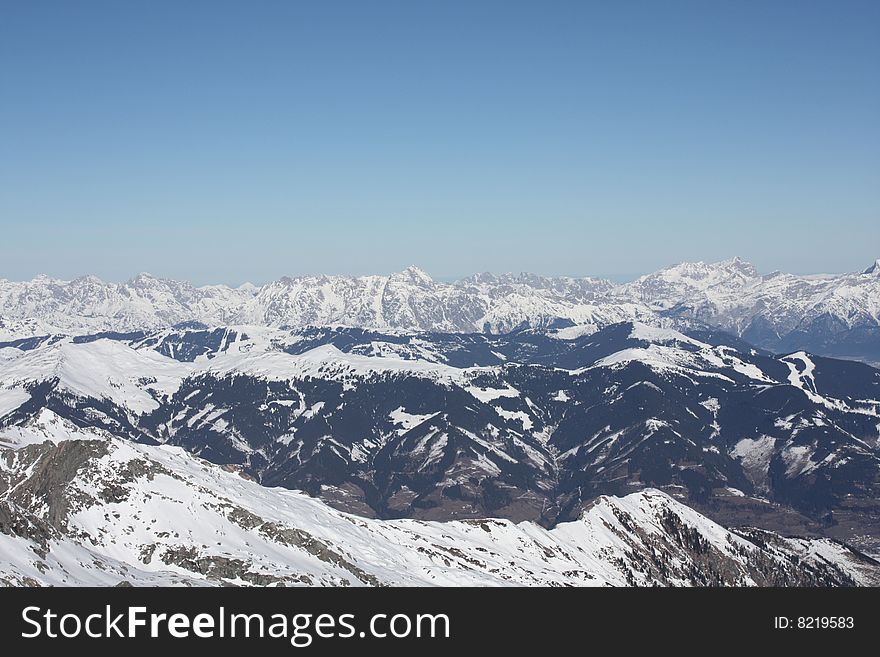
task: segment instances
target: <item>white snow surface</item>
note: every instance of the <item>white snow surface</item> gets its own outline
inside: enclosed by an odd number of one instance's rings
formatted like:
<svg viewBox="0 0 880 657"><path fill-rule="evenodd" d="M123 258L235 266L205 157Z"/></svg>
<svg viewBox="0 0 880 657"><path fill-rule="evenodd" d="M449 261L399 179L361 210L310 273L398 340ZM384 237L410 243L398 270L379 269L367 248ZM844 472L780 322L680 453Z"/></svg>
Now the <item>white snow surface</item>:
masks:
<svg viewBox="0 0 880 657"><path fill-rule="evenodd" d="M103 331L166 328L183 321L198 321L210 326L245 324L268 326L346 325L384 330L477 331L505 332L521 326L546 327L561 319L576 325L556 331L559 338L573 339L615 322L638 321L662 327L665 323L659 312L678 306L690 308L692 318L737 334L758 318L782 335L828 313L848 326L880 324L880 271L875 265L855 274L799 276L777 272L761 276L751 264L735 258L717 263L680 263L622 285L591 278L478 274L453 283L438 282L416 266L387 276L306 276L281 279L259 287L245 285L235 288L218 285L195 287L190 284L141 274L124 283L108 283L90 275L67 281L41 276L22 282L0 280L0 341L54 333L82 334Z"/></svg>
<svg viewBox="0 0 880 657"><path fill-rule="evenodd" d="M171 394L178 388L183 378L193 370L190 364L179 362L150 350L136 350L119 341L103 339L79 344L67 340L14 354L9 349L0 362L0 387L8 389L20 389L31 383L55 379L63 390L78 396L109 400L137 414L148 412L159 406L154 396Z"/></svg>
<svg viewBox="0 0 880 657"><path fill-rule="evenodd" d="M0 417L28 399L27 386L56 379L61 390L80 397L109 400L139 416L158 407L157 399L173 394L186 378L207 375L218 378L241 375L273 381L288 381L311 377L347 382L372 375L409 375L466 386L469 378L481 372L491 372L492 368L455 368L430 361L359 355L343 352L331 345L322 345L297 356L276 350L270 342L250 341L248 350L228 349L210 360L201 358L193 362L180 362L148 348L135 349L123 342L105 339L76 344L68 338L25 351L7 347L0 354ZM509 395L509 390L499 390L498 395Z"/></svg>
<svg viewBox="0 0 880 657"><path fill-rule="evenodd" d="M659 491L647 490L620 498L600 497L579 521L560 524L551 531L530 522L515 523L496 519L448 522L370 520L340 512L300 492L260 486L234 472L201 460L177 447L140 445L69 426L55 427L70 439L98 441L107 448L82 465L64 491L72 501L66 532L48 540L45 558L33 551L33 542L20 536L0 534L0 581L49 585L109 585L125 580L135 584L201 585L267 583L318 585L547 585L551 584L624 585L653 583L639 568L627 569L633 541L645 540L639 532L662 539L665 532L662 517L670 512L701 535L719 553L736 560L740 550L757 550L755 546ZM0 474L27 478L32 470L22 445L0 452ZM835 548L806 542L801 546L847 567L847 556ZM38 515L46 509L36 500L22 511ZM217 565L224 566L233 560L232 570L211 571ZM2 443L9 445L15 441L1 431ZM105 490L112 484L114 493L108 500ZM0 495L0 503L10 499L8 491ZM745 573L743 583L753 583Z"/></svg>
<svg viewBox="0 0 880 657"><path fill-rule="evenodd" d="M13 411L30 399L30 395L27 391L17 388L0 388L0 417L1 417Z"/></svg>

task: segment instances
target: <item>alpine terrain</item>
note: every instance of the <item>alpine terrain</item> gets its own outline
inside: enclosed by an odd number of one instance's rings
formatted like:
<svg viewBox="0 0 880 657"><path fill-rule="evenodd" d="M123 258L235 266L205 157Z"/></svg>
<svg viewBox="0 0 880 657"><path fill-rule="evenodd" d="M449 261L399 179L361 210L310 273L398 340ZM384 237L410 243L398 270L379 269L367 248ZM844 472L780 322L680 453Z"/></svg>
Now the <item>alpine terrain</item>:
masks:
<svg viewBox="0 0 880 657"><path fill-rule="evenodd" d="M213 326L247 324L282 328L315 325L342 325L379 330L504 333L523 328L548 328L577 325L588 331L622 321L640 321L654 325L699 326L721 329L760 347L779 352L803 350L822 355L880 363L880 260L852 274L799 276L778 272L762 275L750 264L737 258L717 263L681 263L625 284L590 278L548 278L529 274L511 275L478 274L453 283L436 282L415 266L389 276L342 277L328 276L286 278L258 287L248 284L235 288L218 285L195 287L190 284L141 274L123 284L106 283L91 275L66 282L41 276L26 282L0 281L0 341L58 333L77 335L107 331L121 332L170 327L187 321Z"/></svg>
<svg viewBox="0 0 880 657"><path fill-rule="evenodd" d="M735 259L715 264L685 263L620 285L601 280L482 274L443 284L414 267L392 276L287 278L259 287L198 286L141 275L121 285L95 279L0 281L0 582L17 585L206 584L306 585L543 584L600 585L873 585L880 579L880 411L880 292L880 262L859 273L831 276L760 275L751 264Z"/></svg>

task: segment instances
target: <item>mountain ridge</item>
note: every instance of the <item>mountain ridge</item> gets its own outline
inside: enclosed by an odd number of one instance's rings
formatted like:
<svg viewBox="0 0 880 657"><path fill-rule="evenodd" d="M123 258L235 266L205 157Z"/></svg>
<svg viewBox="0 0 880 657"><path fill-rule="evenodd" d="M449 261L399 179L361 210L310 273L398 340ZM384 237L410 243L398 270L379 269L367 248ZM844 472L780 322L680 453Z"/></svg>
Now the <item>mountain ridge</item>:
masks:
<svg viewBox="0 0 880 657"><path fill-rule="evenodd" d="M648 486L682 494L700 512L734 526L746 524L850 540L871 553L880 552L880 477L880 371L866 365L795 352L781 357L754 348L722 332L685 333L644 324L621 323L592 333L525 331L503 335L382 333L348 328L269 329L255 326L218 329L164 329L157 332L47 338L0 349L0 427L18 433L49 411L79 426L96 428L146 444L178 445L212 462L237 466L265 485L299 489L346 510L369 516L434 520L494 516L552 524L573 519L583 506L602 493L620 496Z"/></svg>
<svg viewBox="0 0 880 657"><path fill-rule="evenodd" d="M0 281L0 342L49 334L82 334L167 328L186 323L197 323L213 327L248 324L280 328L319 325L337 325L380 330L504 333L524 328L553 329L574 325L593 331L625 320L677 327L692 326L718 328L778 353L805 349L818 354L880 363L880 279L876 263L860 273L816 276L799 276L778 272L760 275L754 266L738 257L715 263L679 263L621 285L597 278L545 277L532 274L476 274L452 283L437 282L415 265L388 276L312 276L284 277L261 286L196 285L141 273L124 283L106 283L91 275L66 281L40 276L25 282Z"/></svg>
<svg viewBox="0 0 880 657"><path fill-rule="evenodd" d="M786 538L757 530L728 531L660 491L647 490L621 498L599 497L577 520L548 530L533 524L494 519L448 522L376 521L342 513L300 493L262 487L230 469L209 464L178 448L138 445L47 417L53 432L9 444L9 435L0 434L0 584L23 586L141 585L374 586L474 585L685 586L868 586L880 582L880 564L847 546L825 539Z"/></svg>

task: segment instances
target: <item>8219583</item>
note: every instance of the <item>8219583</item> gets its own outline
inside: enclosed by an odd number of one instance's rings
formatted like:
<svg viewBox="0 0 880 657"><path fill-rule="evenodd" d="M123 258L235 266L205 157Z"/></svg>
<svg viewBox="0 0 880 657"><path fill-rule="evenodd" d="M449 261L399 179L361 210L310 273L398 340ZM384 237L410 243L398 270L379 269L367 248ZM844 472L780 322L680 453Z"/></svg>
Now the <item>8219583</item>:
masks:
<svg viewBox="0 0 880 657"><path fill-rule="evenodd" d="M778 616L774 618L774 629L799 629L804 630L815 629L824 630L847 629L853 629L855 625L853 616L802 616L796 617Z"/></svg>

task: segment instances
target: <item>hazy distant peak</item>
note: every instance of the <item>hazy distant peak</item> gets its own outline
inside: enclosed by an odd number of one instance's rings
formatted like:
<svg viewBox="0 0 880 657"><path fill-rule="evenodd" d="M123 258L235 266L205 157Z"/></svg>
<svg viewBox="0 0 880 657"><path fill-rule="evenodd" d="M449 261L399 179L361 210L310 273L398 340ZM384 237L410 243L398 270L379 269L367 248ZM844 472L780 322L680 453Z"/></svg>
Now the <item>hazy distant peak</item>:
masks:
<svg viewBox="0 0 880 657"><path fill-rule="evenodd" d="M403 281L421 285L433 284L433 280L429 274L417 266L411 265L404 269L403 271L395 273L390 276L391 280Z"/></svg>
<svg viewBox="0 0 880 657"><path fill-rule="evenodd" d="M876 259L874 263L862 272L864 274L880 274L880 259Z"/></svg>

